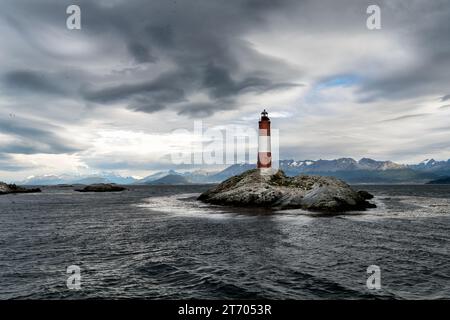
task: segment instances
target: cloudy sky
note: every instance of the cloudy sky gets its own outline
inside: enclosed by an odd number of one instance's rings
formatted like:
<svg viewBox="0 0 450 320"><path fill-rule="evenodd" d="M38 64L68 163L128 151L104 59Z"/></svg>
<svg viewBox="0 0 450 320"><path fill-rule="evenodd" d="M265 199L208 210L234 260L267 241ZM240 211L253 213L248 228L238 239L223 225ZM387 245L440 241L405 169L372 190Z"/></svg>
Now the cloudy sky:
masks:
<svg viewBox="0 0 450 320"><path fill-rule="evenodd" d="M193 132L194 121L202 120L205 128L224 128L235 125L254 127L263 106L270 112L273 127L280 130L280 157L284 159L328 159L340 157L364 157L410 163L433 157L440 160L450 158L450 1L401 0L381 1L316 0L312 1L256 0L215 1L211 0L110 0L83 1L45 0L34 1L1 0L0 16L0 180L18 180L31 175L112 171L125 175L144 176L153 171L170 166L167 154L189 145L190 133L179 133L182 128ZM81 7L82 30L66 29L66 9L72 3ZM367 30L367 6L375 3L381 7L382 30Z"/></svg>

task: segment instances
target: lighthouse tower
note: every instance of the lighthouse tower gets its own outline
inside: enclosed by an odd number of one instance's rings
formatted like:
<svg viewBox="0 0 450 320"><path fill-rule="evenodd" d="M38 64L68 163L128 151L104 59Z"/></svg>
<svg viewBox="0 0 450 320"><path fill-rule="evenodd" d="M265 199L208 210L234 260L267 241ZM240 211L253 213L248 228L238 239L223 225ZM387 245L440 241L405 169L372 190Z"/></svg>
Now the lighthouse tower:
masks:
<svg viewBox="0 0 450 320"><path fill-rule="evenodd" d="M271 166L272 166L271 146L270 125L270 120L267 112L264 108L264 110L261 114L261 118L259 122L259 129L258 148L258 152L257 167L261 173L266 174L271 174L272 170Z"/></svg>

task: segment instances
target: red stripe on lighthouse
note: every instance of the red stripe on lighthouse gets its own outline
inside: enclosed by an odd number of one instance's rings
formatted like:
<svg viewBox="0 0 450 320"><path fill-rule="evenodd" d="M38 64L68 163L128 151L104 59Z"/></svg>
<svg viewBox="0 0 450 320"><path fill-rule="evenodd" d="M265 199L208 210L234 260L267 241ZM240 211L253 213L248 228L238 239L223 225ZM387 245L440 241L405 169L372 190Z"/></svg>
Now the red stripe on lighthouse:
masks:
<svg viewBox="0 0 450 320"><path fill-rule="evenodd" d="M271 169L272 162L271 151L270 125L270 119L268 118L268 114L265 109L261 114L261 118L259 122L259 126L258 149L258 156L257 169Z"/></svg>

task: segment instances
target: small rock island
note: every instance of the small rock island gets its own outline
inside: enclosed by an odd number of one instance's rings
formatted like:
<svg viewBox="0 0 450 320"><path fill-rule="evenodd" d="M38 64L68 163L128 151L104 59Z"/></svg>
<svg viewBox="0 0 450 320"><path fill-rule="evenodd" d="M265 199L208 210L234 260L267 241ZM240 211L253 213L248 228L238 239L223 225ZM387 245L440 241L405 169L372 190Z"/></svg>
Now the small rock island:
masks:
<svg viewBox="0 0 450 320"><path fill-rule="evenodd" d="M228 179L200 195L198 200L212 204L245 207L262 207L280 209L293 209L297 208L315 211L332 212L339 212L364 209L377 207L366 200L374 197L366 191L357 192L344 182L334 177L300 175L293 177L287 177L281 169L271 175L263 174L257 169L253 169Z"/></svg>
<svg viewBox="0 0 450 320"><path fill-rule="evenodd" d="M29 189L18 186L14 184L8 184L1 182L0 183L0 195L7 194L29 193L36 193L41 192L41 189L37 188L31 188Z"/></svg>
<svg viewBox="0 0 450 320"><path fill-rule="evenodd" d="M82 192L118 192L122 191L127 190L126 188L113 184L105 184L101 183L99 184L94 184L87 186L82 189L75 189L75 191Z"/></svg>
<svg viewBox="0 0 450 320"><path fill-rule="evenodd" d="M432 180L426 183L427 184L432 184L439 185L441 184L446 185L450 184L450 177L447 176L447 177L440 178L435 180Z"/></svg>

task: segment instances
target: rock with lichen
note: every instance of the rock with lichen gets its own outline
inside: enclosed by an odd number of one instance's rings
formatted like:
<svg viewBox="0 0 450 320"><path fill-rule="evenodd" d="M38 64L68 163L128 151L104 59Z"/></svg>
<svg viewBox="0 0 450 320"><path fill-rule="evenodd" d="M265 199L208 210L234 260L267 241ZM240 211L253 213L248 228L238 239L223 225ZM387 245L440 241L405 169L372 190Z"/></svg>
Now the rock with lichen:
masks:
<svg viewBox="0 0 450 320"><path fill-rule="evenodd" d="M253 169L228 179L216 186L201 194L198 199L204 202L212 204L247 207L251 206L258 207L270 207L280 209L284 209L299 208L309 210L332 212L339 212L353 210L364 210L376 206L367 201L367 194L359 193L351 188L348 184L334 177L330 177L307 175L301 175L293 177L288 177L280 170L272 175L261 174L258 169Z"/></svg>

